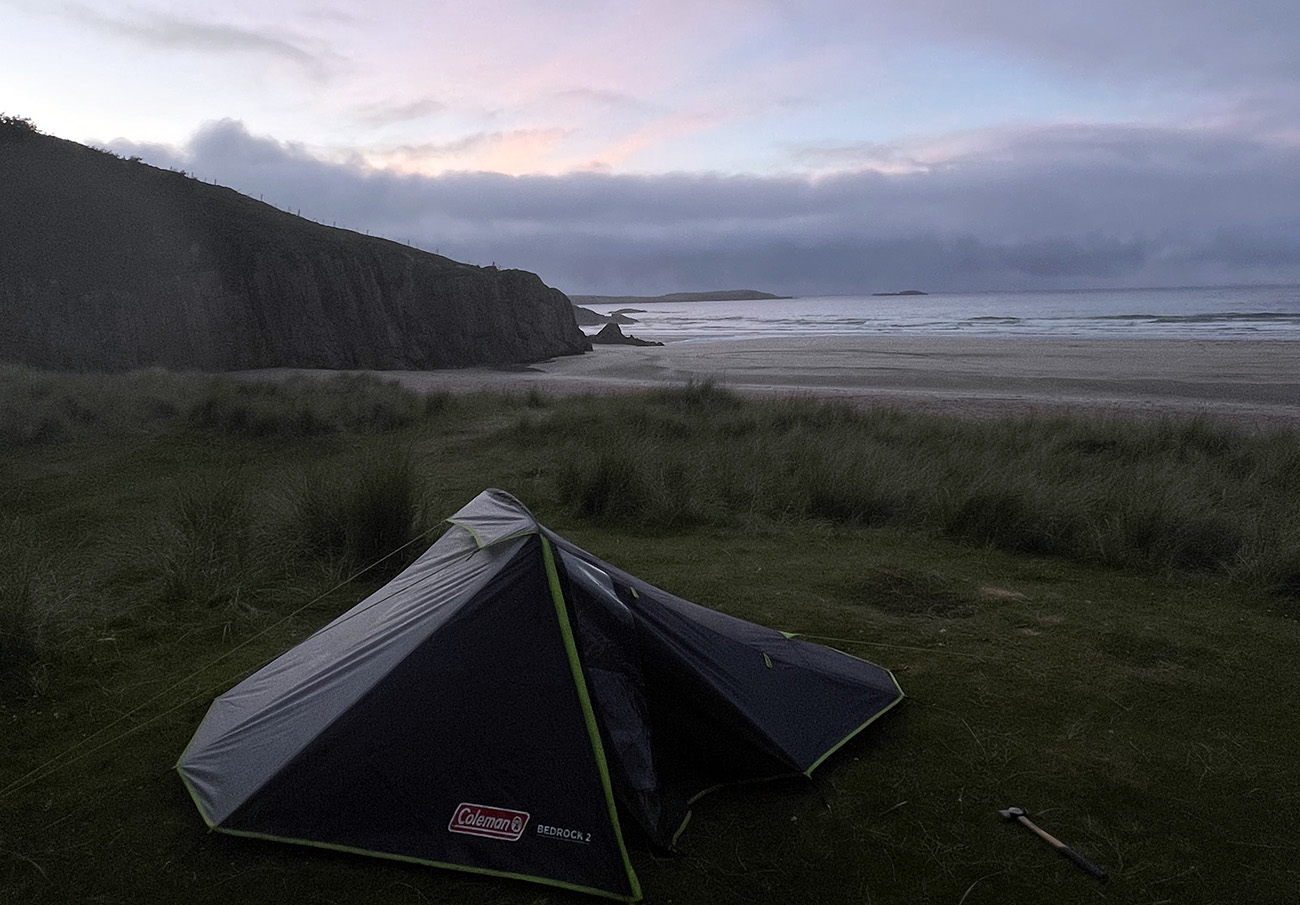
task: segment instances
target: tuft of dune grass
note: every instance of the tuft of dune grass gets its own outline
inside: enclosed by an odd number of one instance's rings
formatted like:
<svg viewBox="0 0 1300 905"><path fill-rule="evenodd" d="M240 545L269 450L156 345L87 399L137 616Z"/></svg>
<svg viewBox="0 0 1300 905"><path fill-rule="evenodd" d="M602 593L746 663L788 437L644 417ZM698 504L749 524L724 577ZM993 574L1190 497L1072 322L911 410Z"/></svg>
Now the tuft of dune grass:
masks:
<svg viewBox="0 0 1300 905"><path fill-rule="evenodd" d="M279 582L282 558L261 518L244 480L236 475L225 475L178 488L148 545L146 557L158 579L160 601L169 607L194 606L210 609L251 608Z"/></svg>
<svg viewBox="0 0 1300 905"><path fill-rule="evenodd" d="M410 455L398 452L390 456L306 471L287 492L285 532L298 553L347 574L370 567L367 577L380 578L394 576L424 550L411 542L428 531L428 487Z"/></svg>
<svg viewBox="0 0 1300 905"><path fill-rule="evenodd" d="M12 519L0 522L0 701L42 693L47 683L50 664L67 644L70 635L95 628L96 607L88 601L82 590L82 576L51 553L34 543L20 521Z"/></svg>

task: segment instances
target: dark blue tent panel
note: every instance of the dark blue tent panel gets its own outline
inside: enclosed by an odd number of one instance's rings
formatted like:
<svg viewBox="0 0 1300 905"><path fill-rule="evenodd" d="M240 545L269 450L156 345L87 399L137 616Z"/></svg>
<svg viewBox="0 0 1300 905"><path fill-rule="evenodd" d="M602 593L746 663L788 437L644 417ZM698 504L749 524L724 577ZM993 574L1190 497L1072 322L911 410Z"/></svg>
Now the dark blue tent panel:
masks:
<svg viewBox="0 0 1300 905"><path fill-rule="evenodd" d="M177 766L208 825L221 831L315 845L543 882L627 900L641 897L619 821L637 827L651 843L671 848L695 797L717 784L808 772L903 696L889 671L844 654L690 604L610 566L541 527L521 503L501 491L486 491L451 518L453 528L398 578L217 699Z"/></svg>

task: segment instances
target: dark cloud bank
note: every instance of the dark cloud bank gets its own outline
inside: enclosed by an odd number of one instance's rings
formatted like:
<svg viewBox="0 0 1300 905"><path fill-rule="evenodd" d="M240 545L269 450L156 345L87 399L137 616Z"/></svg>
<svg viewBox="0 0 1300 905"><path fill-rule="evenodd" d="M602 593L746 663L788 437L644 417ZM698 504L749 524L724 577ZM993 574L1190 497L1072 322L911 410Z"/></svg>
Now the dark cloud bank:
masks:
<svg viewBox="0 0 1300 905"><path fill-rule="evenodd" d="M528 269L567 292L653 293L744 285L789 294L845 294L915 287L930 290L1119 287L1300 281L1300 148L1223 133L1150 127L1080 126L990 132L972 144L981 150L901 176L849 171L820 178L674 174L647 176L580 173L554 177L466 173L435 177L405 176L364 166L324 162L300 147L250 135L238 121L207 124L183 150L112 142L113 150L188 171L327 224L378 234L470 262Z"/></svg>

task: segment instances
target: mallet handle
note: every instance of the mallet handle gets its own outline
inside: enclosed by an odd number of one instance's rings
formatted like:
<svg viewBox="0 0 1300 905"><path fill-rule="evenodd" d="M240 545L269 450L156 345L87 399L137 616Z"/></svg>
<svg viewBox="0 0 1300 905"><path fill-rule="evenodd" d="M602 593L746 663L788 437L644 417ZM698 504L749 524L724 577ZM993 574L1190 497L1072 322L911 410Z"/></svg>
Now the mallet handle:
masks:
<svg viewBox="0 0 1300 905"><path fill-rule="evenodd" d="M1063 855L1074 863L1079 867L1103 883L1107 882L1108 876L1104 870L1068 846L1064 846L1058 850Z"/></svg>
<svg viewBox="0 0 1300 905"><path fill-rule="evenodd" d="M1103 882L1108 881L1108 876L1104 870L1050 834L1040 828L1024 816L1019 816L1017 820L1055 848L1064 856L1093 877Z"/></svg>
<svg viewBox="0 0 1300 905"><path fill-rule="evenodd" d="M1036 825L1025 816L1018 816L1017 818L1020 823L1032 831L1055 848L1060 849L1067 848L1062 842Z"/></svg>

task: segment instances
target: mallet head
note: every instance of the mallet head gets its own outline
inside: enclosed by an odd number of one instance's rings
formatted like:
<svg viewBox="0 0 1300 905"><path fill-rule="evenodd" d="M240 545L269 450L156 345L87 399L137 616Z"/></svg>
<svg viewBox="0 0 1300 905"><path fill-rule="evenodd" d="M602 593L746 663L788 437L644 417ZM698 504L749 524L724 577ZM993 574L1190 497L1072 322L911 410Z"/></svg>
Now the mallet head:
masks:
<svg viewBox="0 0 1300 905"><path fill-rule="evenodd" d="M1026 816L1026 812L1022 809L1018 807L1013 807L997 811L1005 821L1013 821L1018 818Z"/></svg>

